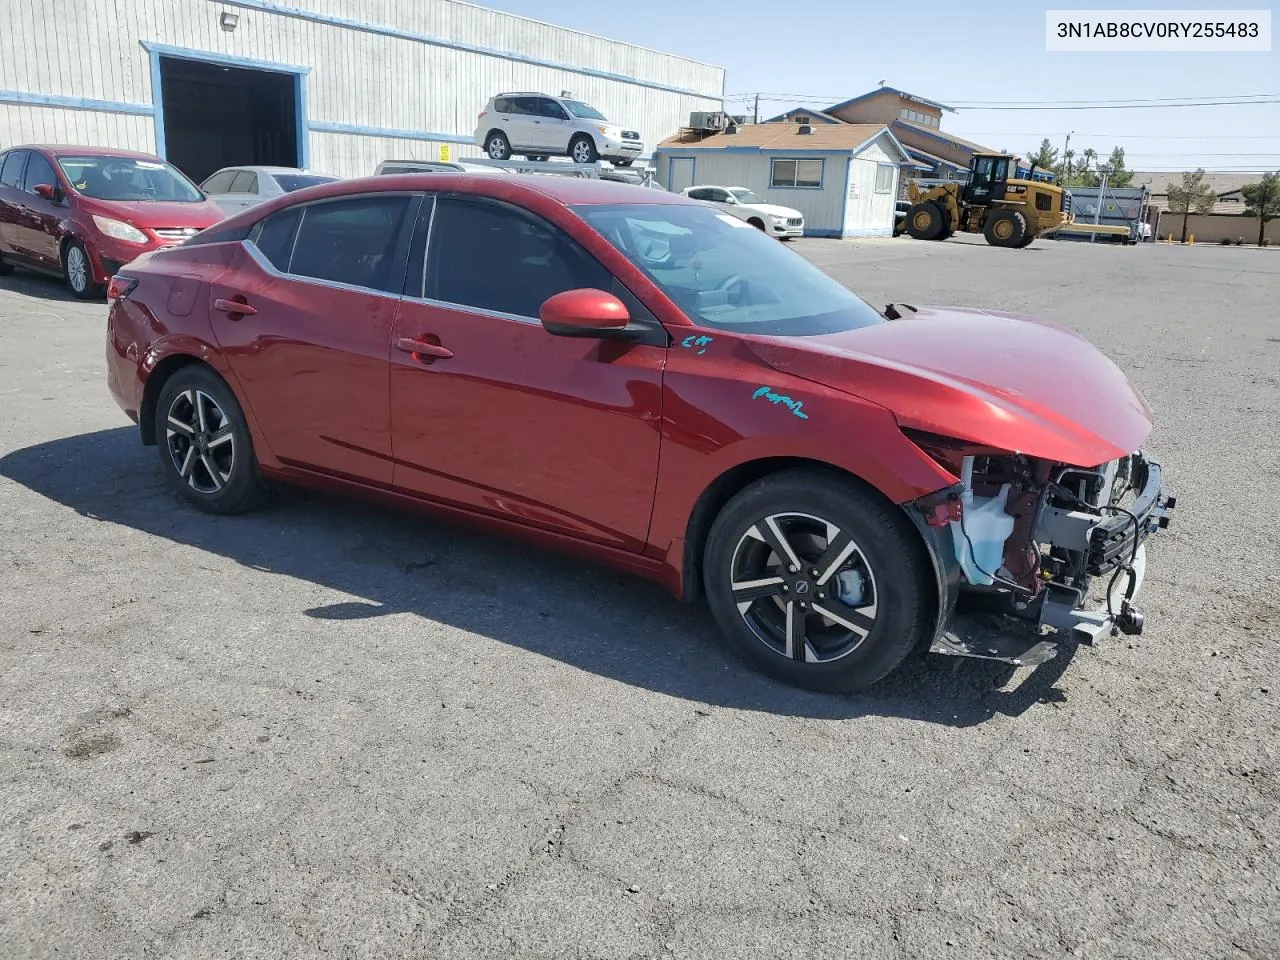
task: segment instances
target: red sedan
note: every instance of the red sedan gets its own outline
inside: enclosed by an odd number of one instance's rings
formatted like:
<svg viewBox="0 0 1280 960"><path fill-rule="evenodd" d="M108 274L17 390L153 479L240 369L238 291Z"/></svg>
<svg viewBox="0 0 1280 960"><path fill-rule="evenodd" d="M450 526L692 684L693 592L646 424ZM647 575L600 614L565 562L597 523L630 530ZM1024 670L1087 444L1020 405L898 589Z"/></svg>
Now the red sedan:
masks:
<svg viewBox="0 0 1280 960"><path fill-rule="evenodd" d="M359 493L468 519L658 580L686 601L703 595L733 648L766 673L824 691L857 689L889 673L914 648L1028 664L1053 656L1056 646L1143 627L1133 600L1143 575L1148 535L1169 522L1160 467L1140 451L1152 425L1149 408L1116 366L1073 332L1027 318L976 310L870 306L794 252L705 204L626 185L535 176L491 177L434 173L351 181L307 189L242 213L180 245L141 257L112 280L107 345L109 387L181 496L211 513L239 512L259 502L268 479Z"/></svg>
<svg viewBox="0 0 1280 960"><path fill-rule="evenodd" d="M218 222L225 215L193 183L169 163L148 154L94 147L34 146L16 147L0 154L0 275L10 273L15 265L65 278L73 294L84 299L101 298L108 280L120 267L145 252L177 243Z"/></svg>

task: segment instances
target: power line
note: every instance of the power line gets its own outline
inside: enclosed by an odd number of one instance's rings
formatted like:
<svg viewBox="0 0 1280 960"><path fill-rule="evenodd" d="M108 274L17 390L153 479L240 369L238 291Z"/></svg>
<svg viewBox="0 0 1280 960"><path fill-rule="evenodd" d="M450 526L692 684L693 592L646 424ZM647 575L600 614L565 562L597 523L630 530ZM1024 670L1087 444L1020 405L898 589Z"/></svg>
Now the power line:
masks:
<svg viewBox="0 0 1280 960"><path fill-rule="evenodd" d="M1139 135L1116 133L1088 133L1072 132L1073 136L1085 138L1130 140L1139 139L1174 140L1195 140L1199 141L1220 140L1240 141L1245 140L1280 140L1280 135L1214 135L1210 136L1200 135ZM981 132L968 134L969 137L1047 137L1051 139L1063 136L1065 131L1050 132L1040 131L1031 132Z"/></svg>
<svg viewBox="0 0 1280 960"><path fill-rule="evenodd" d="M1011 108L1015 107L1038 108L1060 107L1079 108L1098 106L1122 106L1156 104L1196 105L1190 101L1202 102L1206 105L1214 105L1224 101L1259 102L1271 102L1276 98L1280 98L1280 93L1256 93L1258 94L1188 96L1161 98L1126 98L1095 100L1055 100L1033 101L995 100L988 101L978 100L957 101L950 106L971 108L988 107ZM841 102L848 99L846 95L822 95L768 92L762 91L728 95L724 99L752 99L757 96L763 99L790 99Z"/></svg>

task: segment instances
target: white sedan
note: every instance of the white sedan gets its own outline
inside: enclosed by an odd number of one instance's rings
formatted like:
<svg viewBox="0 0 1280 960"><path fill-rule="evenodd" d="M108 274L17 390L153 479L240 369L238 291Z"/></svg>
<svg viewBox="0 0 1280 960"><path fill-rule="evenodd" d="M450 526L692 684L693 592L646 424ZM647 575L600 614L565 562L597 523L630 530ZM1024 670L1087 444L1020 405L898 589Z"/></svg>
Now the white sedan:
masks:
<svg viewBox="0 0 1280 960"><path fill-rule="evenodd" d="M683 195L715 204L734 216L745 221L771 235L783 239L790 239L804 236L804 219L800 211L782 206L767 203L751 191L743 187L732 187L701 185L687 188L682 191Z"/></svg>
<svg viewBox="0 0 1280 960"><path fill-rule="evenodd" d="M296 168L265 166L226 167L209 176L201 185L201 190L221 209L229 216L269 199L307 187L335 181L339 178L312 173Z"/></svg>

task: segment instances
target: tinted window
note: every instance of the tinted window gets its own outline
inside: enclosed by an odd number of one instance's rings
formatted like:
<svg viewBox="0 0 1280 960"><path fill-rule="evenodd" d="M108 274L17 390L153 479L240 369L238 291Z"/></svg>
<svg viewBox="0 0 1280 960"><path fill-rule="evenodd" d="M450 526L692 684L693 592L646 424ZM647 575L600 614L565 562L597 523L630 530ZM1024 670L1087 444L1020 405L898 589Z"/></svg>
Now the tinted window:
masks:
<svg viewBox="0 0 1280 960"><path fill-rule="evenodd" d="M534 97L516 97L510 99L510 108L509 113L523 115L538 115L539 111L538 102L540 98Z"/></svg>
<svg viewBox="0 0 1280 960"><path fill-rule="evenodd" d="M494 99L494 111L502 113L506 113L511 111L511 102L508 98L500 97Z"/></svg>
<svg viewBox="0 0 1280 960"><path fill-rule="evenodd" d="M257 177L255 173L248 171L240 171L235 176L230 185L228 192L232 193L247 194L257 193Z"/></svg>
<svg viewBox="0 0 1280 960"><path fill-rule="evenodd" d="M698 189L690 190L687 195L692 199L703 200L711 200L711 190L704 188L700 188Z"/></svg>
<svg viewBox="0 0 1280 960"><path fill-rule="evenodd" d="M202 185L202 189L208 194L222 194L227 192L230 185L236 174L235 170L225 170L217 173L211 177Z"/></svg>
<svg viewBox="0 0 1280 960"><path fill-rule="evenodd" d="M4 161L0 169L0 185L18 188L20 184L27 151L13 151L4 156Z"/></svg>
<svg viewBox="0 0 1280 960"><path fill-rule="evenodd" d="M761 335L803 336L850 330L886 321L879 313L805 258L741 220L711 207L694 204L629 204L574 207L575 212L622 252L697 324Z"/></svg>
<svg viewBox="0 0 1280 960"><path fill-rule="evenodd" d="M42 154L30 152L24 179L24 190L33 193L37 185L59 186L59 182L50 163Z"/></svg>
<svg viewBox="0 0 1280 960"><path fill-rule="evenodd" d="M576 288L612 289L613 279L609 272L563 232L511 208L489 203L454 199L439 200L432 223L431 247L427 262L426 298L537 319L542 302L557 293Z"/></svg>
<svg viewBox="0 0 1280 960"><path fill-rule="evenodd" d="M379 172L380 175L396 175L417 172L417 168L405 166L397 166L394 165L382 167Z"/></svg>
<svg viewBox="0 0 1280 960"><path fill-rule="evenodd" d="M569 120L568 112L556 102L548 98L538 98L539 114L550 119Z"/></svg>
<svg viewBox="0 0 1280 960"><path fill-rule="evenodd" d="M292 192L308 187L332 182L336 182L337 178L313 175L277 174L273 177L282 190L287 193Z"/></svg>
<svg viewBox="0 0 1280 960"><path fill-rule="evenodd" d="M289 268L291 274L350 285L400 293L404 275L394 270L398 242L406 220L409 198L401 196L367 196L303 207L302 221Z"/></svg>
<svg viewBox="0 0 1280 960"><path fill-rule="evenodd" d="M300 208L292 207L274 214L259 224L251 239L267 260L281 272L287 272L294 244L294 238L300 215Z"/></svg>

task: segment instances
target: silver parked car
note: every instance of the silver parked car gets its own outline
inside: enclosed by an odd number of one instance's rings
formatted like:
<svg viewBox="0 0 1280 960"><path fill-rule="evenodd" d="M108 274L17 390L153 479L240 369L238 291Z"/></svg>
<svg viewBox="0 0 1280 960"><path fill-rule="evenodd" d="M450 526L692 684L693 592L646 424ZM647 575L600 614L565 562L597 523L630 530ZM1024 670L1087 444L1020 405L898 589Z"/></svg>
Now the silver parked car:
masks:
<svg viewBox="0 0 1280 960"><path fill-rule="evenodd" d="M644 151L639 132L610 122L598 111L582 101L536 93L505 93L493 97L479 117L474 140L492 160L505 160L517 153L532 159L564 154L577 163L593 163L603 158L622 166L630 165Z"/></svg>
<svg viewBox="0 0 1280 960"><path fill-rule="evenodd" d="M442 161L395 160L381 162L374 172L374 176L427 172L464 173L498 174L507 173L505 170L480 164L475 164L464 161Z"/></svg>
<svg viewBox="0 0 1280 960"><path fill-rule="evenodd" d="M297 168L267 166L225 167L210 176L201 184L201 188L217 206L230 216L271 198L312 186L336 181L340 178L311 173Z"/></svg>

